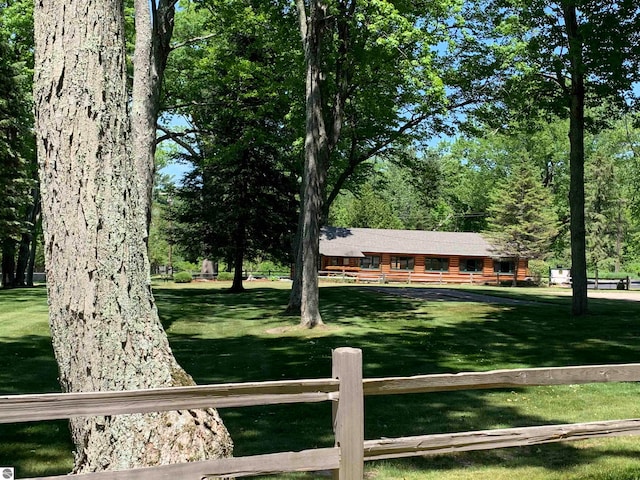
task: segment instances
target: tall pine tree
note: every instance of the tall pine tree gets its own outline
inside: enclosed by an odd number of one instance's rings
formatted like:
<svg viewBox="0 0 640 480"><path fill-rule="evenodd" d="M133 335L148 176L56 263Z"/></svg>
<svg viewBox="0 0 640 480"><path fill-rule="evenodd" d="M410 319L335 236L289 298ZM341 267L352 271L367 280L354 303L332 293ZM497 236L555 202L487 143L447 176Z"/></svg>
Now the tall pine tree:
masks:
<svg viewBox="0 0 640 480"><path fill-rule="evenodd" d="M552 200L549 193L542 184L535 170L526 158L522 158L516 165L504 183L492 192L488 233L497 249L495 253L498 257L513 259L515 264L514 278L513 282L515 286L518 273L519 259L536 259L545 257L549 252L549 246L556 232L556 219L552 207Z"/></svg>
<svg viewBox="0 0 640 480"><path fill-rule="evenodd" d="M608 260L612 260L615 255L615 251L617 227L616 219L619 203L619 199L616 193L616 188L614 172L614 165L612 159L597 153L587 166L586 203L585 207L586 226L587 258L588 266L594 270L597 289L600 273L604 263Z"/></svg>
<svg viewBox="0 0 640 480"><path fill-rule="evenodd" d="M177 238L190 258L205 257L224 260L235 269L232 291L242 291L243 262L261 257L288 263L296 217L296 200L298 172L297 162L299 153L294 144L299 135L294 109L301 96L301 82L295 79L294 71L299 54L282 46L283 39L295 34L295 23L281 22L282 11L277 4L266 4L251 0L207 1L211 11L200 10L179 12L178 18L194 19L207 25L212 33L204 41L182 48L170 69L171 78L179 79L188 70L175 67L191 61L207 67L176 84L190 87L170 91L171 97L184 106L179 111L188 116L195 131L193 145L187 145L188 138L182 138L181 143L189 148L183 157L194 165L177 192L177 201L171 209ZM178 29L179 36L189 33Z"/></svg>

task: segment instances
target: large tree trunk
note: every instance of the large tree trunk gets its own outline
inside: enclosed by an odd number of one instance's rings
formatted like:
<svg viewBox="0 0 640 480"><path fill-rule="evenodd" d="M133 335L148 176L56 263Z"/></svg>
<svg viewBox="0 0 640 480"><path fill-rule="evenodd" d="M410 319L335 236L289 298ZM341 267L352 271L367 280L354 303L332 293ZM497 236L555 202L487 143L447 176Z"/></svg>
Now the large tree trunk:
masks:
<svg viewBox="0 0 640 480"><path fill-rule="evenodd" d="M319 308L318 266L319 262L319 237L320 231L319 218L322 196L318 191L317 178L314 174L308 171L305 180L313 185L306 188L305 201L306 206L303 227L302 254L302 285L301 308L301 326L312 328L323 324ZM311 162L311 171L316 160L307 159L307 163Z"/></svg>
<svg viewBox="0 0 640 480"><path fill-rule="evenodd" d="M309 15L307 16L304 0L296 0L301 35L305 53L306 67L306 119L305 158L302 201L303 217L302 239L300 244L302 259L301 304L301 325L311 328L322 323L319 308L318 275L320 226L327 216L325 211L326 183L331 153L340 139L343 125L344 109L347 99L351 74L351 69L348 57L350 52L350 32L348 19L354 16L356 1L341 1L337 3L338 14L333 17L336 22L336 39L325 33L328 22L328 5L325 0L309 0ZM331 106L323 99L322 85L327 73L323 69L327 62L327 57L323 58L322 44L325 34L338 44L335 60L335 89Z"/></svg>
<svg viewBox="0 0 640 480"><path fill-rule="evenodd" d="M135 40L132 114L132 140L133 156L137 171L137 176L144 201L141 206L146 212L148 226L151 220L151 207L155 170L156 126L160 102L163 77L169 52L174 23L175 1L171 0L134 0L136 36Z"/></svg>
<svg viewBox="0 0 640 480"><path fill-rule="evenodd" d="M151 291L146 243L147 222L144 196L140 194L141 183L129 149L131 135L128 115L122 4L120 0L43 0L35 4L35 64L34 93L49 301L50 328L63 391L90 391L123 390L193 384L192 380L176 362L158 317ZM76 448L74 471L79 472L122 469L229 455L233 446L228 434L215 410L71 419L71 431Z"/></svg>
<svg viewBox="0 0 640 480"><path fill-rule="evenodd" d="M564 18L567 32L571 65L571 82L569 103L570 115L570 190L569 194L572 271L572 315L585 315L588 309L587 288L586 242L585 213L584 166L584 99L585 95L584 80L584 65L582 52L583 42L579 35L576 8L571 2L565 2L563 6Z"/></svg>
<svg viewBox="0 0 640 480"><path fill-rule="evenodd" d="M298 10L300 18L301 33L305 49L306 67L306 117L305 156L303 180L304 184L303 196L302 267L301 325L310 328L323 324L319 309L318 273L320 223L328 164L329 146L324 117L321 87L323 76L321 58L321 43L327 7L321 0L312 0L309 17L307 20L303 1L298 0Z"/></svg>

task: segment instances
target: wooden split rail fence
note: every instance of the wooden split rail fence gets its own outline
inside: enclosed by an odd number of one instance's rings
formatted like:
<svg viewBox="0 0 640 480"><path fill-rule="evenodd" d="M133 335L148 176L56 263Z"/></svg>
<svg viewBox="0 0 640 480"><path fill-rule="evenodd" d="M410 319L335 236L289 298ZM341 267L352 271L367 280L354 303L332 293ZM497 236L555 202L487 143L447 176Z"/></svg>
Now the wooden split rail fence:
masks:
<svg viewBox="0 0 640 480"><path fill-rule="evenodd" d="M383 272L376 270L367 270L337 269L319 271L319 278L337 280L344 282L369 283L403 283L410 284L414 283L429 284L492 284L499 285L503 282L511 282L514 277L511 275L497 273L490 276L486 276L481 273L450 274L446 272L432 272L418 273L410 271L401 271Z"/></svg>
<svg viewBox="0 0 640 480"><path fill-rule="evenodd" d="M134 391L0 396L0 423L11 423L50 420L82 416L112 415L210 407L218 408L333 401L335 447L186 463L121 471L111 471L78 475L84 480L126 480L189 479L198 480L210 477L240 477L287 472L333 470L335 478L342 480L362 480L365 461L529 445L603 437L640 435L640 419L613 420L585 423L501 429L373 440L364 440L364 396L535 386L611 382L636 382L640 380L640 364L586 366L507 370L471 373L425 375L408 377L362 379L362 351L352 348L339 348L334 351L332 378L303 380L182 387ZM67 476L52 476L29 480L59 480Z"/></svg>

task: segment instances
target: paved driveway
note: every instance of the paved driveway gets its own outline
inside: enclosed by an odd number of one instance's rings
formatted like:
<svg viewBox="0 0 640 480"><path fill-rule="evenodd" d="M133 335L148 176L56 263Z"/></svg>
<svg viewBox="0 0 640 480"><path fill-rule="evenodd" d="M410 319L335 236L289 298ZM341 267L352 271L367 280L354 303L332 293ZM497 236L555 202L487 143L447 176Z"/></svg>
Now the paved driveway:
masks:
<svg viewBox="0 0 640 480"><path fill-rule="evenodd" d="M544 303L531 300L512 299L503 297L495 296L483 293L477 293L464 290L446 288L412 287L378 286L363 287L363 288L372 289L380 292L386 294L433 301L464 301L506 305L530 305L540 303ZM622 300L640 302L640 291L594 290L588 290L588 298L598 298ZM570 289L540 289L541 295L547 295L570 296L572 293Z"/></svg>
<svg viewBox="0 0 640 480"><path fill-rule="evenodd" d="M588 289L588 298L595 298L610 299L640 302L640 291L636 290L632 290L628 291L624 290L598 290ZM567 288L568 289L557 290L553 290L553 294L561 296L571 296L571 289Z"/></svg>

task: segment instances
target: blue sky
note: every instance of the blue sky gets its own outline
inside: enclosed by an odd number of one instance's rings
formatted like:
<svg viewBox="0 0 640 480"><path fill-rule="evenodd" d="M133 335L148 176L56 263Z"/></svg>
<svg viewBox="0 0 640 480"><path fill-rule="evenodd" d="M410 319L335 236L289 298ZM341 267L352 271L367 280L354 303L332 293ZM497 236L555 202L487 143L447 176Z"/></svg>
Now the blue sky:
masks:
<svg viewBox="0 0 640 480"><path fill-rule="evenodd" d="M180 183L181 180L185 173L189 171L191 167L182 162L176 162L168 165L164 168L160 169L160 173L165 174L171 176L174 183Z"/></svg>

